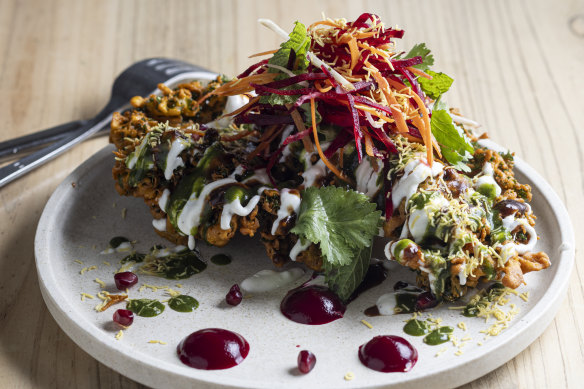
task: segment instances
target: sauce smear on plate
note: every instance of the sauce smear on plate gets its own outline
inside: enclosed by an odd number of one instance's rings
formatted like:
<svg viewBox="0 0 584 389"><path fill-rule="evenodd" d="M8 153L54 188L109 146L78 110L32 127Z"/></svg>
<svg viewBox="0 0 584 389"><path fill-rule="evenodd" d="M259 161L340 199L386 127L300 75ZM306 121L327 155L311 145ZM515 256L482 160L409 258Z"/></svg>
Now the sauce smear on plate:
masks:
<svg viewBox="0 0 584 389"><path fill-rule="evenodd" d="M312 285L313 286L302 287L292 290L285 296L280 305L281 311L288 319L298 323L312 325L319 325L328 323L343 317L346 307L337 295L324 286Z"/></svg>
<svg viewBox="0 0 584 389"><path fill-rule="evenodd" d="M229 330L214 328L200 330L192 333L182 340L177 347L177 352L180 360L185 364L196 369L213 370L227 369L235 366L241 363L247 356L249 352L249 344L242 336Z"/></svg>
<svg viewBox="0 0 584 389"><path fill-rule="evenodd" d="M412 369L416 363L418 358L418 352L408 341L401 337L389 335L375 337L368 342L359 347L359 358L364 365L371 369L382 372L406 372Z"/></svg>

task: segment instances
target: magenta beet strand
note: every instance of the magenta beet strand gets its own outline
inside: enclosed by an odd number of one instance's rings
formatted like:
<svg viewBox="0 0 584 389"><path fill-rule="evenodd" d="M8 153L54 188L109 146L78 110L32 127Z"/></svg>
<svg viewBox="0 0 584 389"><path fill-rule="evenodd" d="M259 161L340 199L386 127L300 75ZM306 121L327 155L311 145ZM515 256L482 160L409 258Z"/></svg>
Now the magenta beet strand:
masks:
<svg viewBox="0 0 584 389"><path fill-rule="evenodd" d="M132 311L124 309L119 309L114 312L113 317L113 321L120 325L125 327L129 327L133 322L134 318L134 314Z"/></svg>
<svg viewBox="0 0 584 389"><path fill-rule="evenodd" d="M304 374L308 374L314 367L316 363L316 356L311 352L307 350L303 350L299 352L297 360L298 368L299 371Z"/></svg>
<svg viewBox="0 0 584 389"><path fill-rule="evenodd" d="M238 284L234 284L230 289L226 296L226 300L227 304L234 306L236 306L240 304L242 300L242 294Z"/></svg>
<svg viewBox="0 0 584 389"><path fill-rule="evenodd" d="M116 286L118 290L124 290L134 285L138 282L138 277L135 273L128 271L124 272L122 272L114 274L114 279Z"/></svg>

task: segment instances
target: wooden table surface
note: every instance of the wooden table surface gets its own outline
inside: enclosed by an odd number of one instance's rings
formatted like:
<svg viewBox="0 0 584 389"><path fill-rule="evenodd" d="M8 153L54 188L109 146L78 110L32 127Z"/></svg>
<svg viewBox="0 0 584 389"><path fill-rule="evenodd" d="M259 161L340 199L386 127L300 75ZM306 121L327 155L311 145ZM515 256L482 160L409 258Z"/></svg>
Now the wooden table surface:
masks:
<svg viewBox="0 0 584 389"><path fill-rule="evenodd" d="M506 145L539 171L553 186L569 210L578 240L584 236L584 107L584 0L548 1L340 1L150 1L0 0L0 141L76 119L95 116L108 99L113 79L127 66L142 58L163 56L181 59L233 76L253 62L247 55L276 48L280 39L255 22L260 17L270 18L288 30L295 19L309 23L325 15L353 19L364 11L377 12L386 23L406 29L401 48L423 41L434 51L438 68L456 79L448 101L482 124L496 142ZM107 143L106 138L97 138L81 145L0 191L0 388L52 387L63 388L126 388L143 387L102 365L75 345L53 320L41 297L34 261L33 244L36 226L46 201L56 186L76 167ZM578 248L576 264L566 297L555 320L538 340L508 363L467 386L475 388L581 387L584 380L584 325L583 266Z"/></svg>

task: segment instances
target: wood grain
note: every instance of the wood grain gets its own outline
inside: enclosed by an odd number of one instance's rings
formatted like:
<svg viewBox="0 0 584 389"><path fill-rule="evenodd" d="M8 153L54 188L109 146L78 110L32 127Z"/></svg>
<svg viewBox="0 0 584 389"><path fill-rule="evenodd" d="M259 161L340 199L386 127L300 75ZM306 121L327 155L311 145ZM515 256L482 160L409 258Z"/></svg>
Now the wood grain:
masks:
<svg viewBox="0 0 584 389"><path fill-rule="evenodd" d="M288 29L295 20L310 21L319 19L321 11L332 17L354 18L364 11L377 12L386 22L405 28L404 49L423 40L436 53L437 65L456 80L449 101L481 123L495 141L507 145L536 169L550 182L569 209L578 239L584 236L584 108L584 1L405 1L176 1L144 0L140 1L0 0L0 141L72 120L92 117L107 101L113 78L134 61L149 57L164 56L182 59L231 76L253 62L246 55L278 47L278 37L255 24L258 17L270 18ZM34 232L43 207L56 185L83 161L106 144L106 138L87 141L38 170L0 190L0 376L0 386L8 388L139 388L143 387L100 364L75 345L59 328L45 307L40 294L33 255ZM491 373L467 385L472 388L582 387L584 380L584 268L579 250L567 297L554 321L538 340L512 360Z"/></svg>

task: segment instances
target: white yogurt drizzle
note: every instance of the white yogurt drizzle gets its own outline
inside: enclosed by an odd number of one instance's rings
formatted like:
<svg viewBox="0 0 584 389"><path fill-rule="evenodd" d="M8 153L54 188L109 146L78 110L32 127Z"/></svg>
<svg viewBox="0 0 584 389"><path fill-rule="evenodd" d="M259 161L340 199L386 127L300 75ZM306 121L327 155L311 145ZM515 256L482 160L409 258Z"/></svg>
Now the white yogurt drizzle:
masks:
<svg viewBox="0 0 584 389"><path fill-rule="evenodd" d="M372 160L367 157L360 163L355 172L356 180L356 189L360 192L371 198L379 191L379 186L377 185L378 173L374 169L372 165L373 163L377 164L377 160Z"/></svg>
<svg viewBox="0 0 584 389"><path fill-rule="evenodd" d="M163 212L166 212L166 208L168 204L168 202L170 195L170 190L165 188L162 194L158 200L158 204L160 208Z"/></svg>
<svg viewBox="0 0 584 389"><path fill-rule="evenodd" d="M189 235L189 248L192 250L195 246L194 238L192 234L194 228L200 226L200 218L205 202L206 197L215 189L225 185L237 182L234 178L229 177L215 181L204 186L198 196L194 193L192 193L182 210L178 218L177 223L178 229L184 234Z"/></svg>
<svg viewBox="0 0 584 389"><path fill-rule="evenodd" d="M213 121L206 124L205 125L207 128L222 129L229 127L233 120L233 118L229 116L224 116L242 107L250 101L246 96L242 95L234 95L227 98L226 104L221 116L217 119Z"/></svg>
<svg viewBox="0 0 584 389"><path fill-rule="evenodd" d="M419 185L429 177L434 177L443 171L444 165L436 161L433 162L432 169L427 164L426 159L422 157L423 158L417 158L409 162L404 169L404 174L393 187L392 192L392 201L394 209L397 209L403 199L405 199L407 204L410 198L417 190Z"/></svg>
<svg viewBox="0 0 584 389"><path fill-rule="evenodd" d="M326 171L327 169L325 163L320 159L314 164L311 163L311 159L313 155L318 154L315 152L310 153L306 152L303 157L305 166L305 170L302 174L304 187L307 188L313 186L317 180L317 179L326 175ZM321 144L322 149L326 149L328 147L328 143Z"/></svg>
<svg viewBox="0 0 584 389"><path fill-rule="evenodd" d="M131 250L132 246L131 242L124 242L115 248L110 247L107 249L100 252L100 254L110 254L118 252L127 252Z"/></svg>
<svg viewBox="0 0 584 389"><path fill-rule="evenodd" d="M483 185L491 185L495 187L495 196L498 197L501 195L501 188L497 183L494 178L494 171L491 163L488 162L484 164L482 171L483 175L478 178L475 185L475 188L478 188Z"/></svg>
<svg viewBox="0 0 584 389"><path fill-rule="evenodd" d="M159 250L155 250L151 253L155 256L154 257L158 258L165 257L173 253L176 253L182 251L188 247L182 245L178 245L173 248L164 248Z"/></svg>
<svg viewBox="0 0 584 389"><path fill-rule="evenodd" d="M519 219L515 219L513 214L503 218L503 227L510 232L520 225L523 226L528 237L528 242L524 244L509 242L504 245L498 244L501 249L500 255L503 262L504 263L517 254L524 254L533 250L537 242L537 234L535 229L529 224L527 220L523 218Z"/></svg>
<svg viewBox="0 0 584 389"><path fill-rule="evenodd" d="M173 140L172 144L166 159L166 164L164 174L166 180L170 180L173 174L174 170L185 165L180 155L189 145L189 143L183 139L178 137Z"/></svg>
<svg viewBox="0 0 584 389"><path fill-rule="evenodd" d="M222 230L226 230L230 229L230 222L233 216L236 215L244 217L249 215L254 209L258 203L260 199L261 191L259 194L252 197L246 206L242 206L241 202L239 198L237 198L233 201L224 205L221 215L221 223L220 225Z"/></svg>
<svg viewBox="0 0 584 389"><path fill-rule="evenodd" d="M290 269L278 272L273 270L262 270L252 276L245 279L239 284L243 292L251 294L268 292L279 288L296 280L304 275L304 270L298 267L295 267Z"/></svg>
<svg viewBox="0 0 584 389"><path fill-rule="evenodd" d="M299 196L295 192L291 193L290 189L284 188L280 193L280 206L277 212L277 217L272 226L271 230L271 234L275 235L281 221L288 216L298 212L300 206L301 200Z"/></svg>
<svg viewBox="0 0 584 389"><path fill-rule="evenodd" d="M381 315L394 315L395 297L395 293L387 293L382 295L377 299L376 304L378 310Z"/></svg>
<svg viewBox="0 0 584 389"><path fill-rule="evenodd" d="M302 244L301 239L299 238L296 243L291 250L289 254L289 256L292 261L296 261L298 255L302 252L306 250L311 244L311 243L308 239L305 244Z"/></svg>
<svg viewBox="0 0 584 389"><path fill-rule="evenodd" d="M166 218L163 218L159 219L153 219L152 222L153 227L157 230L162 232L166 231Z"/></svg>

